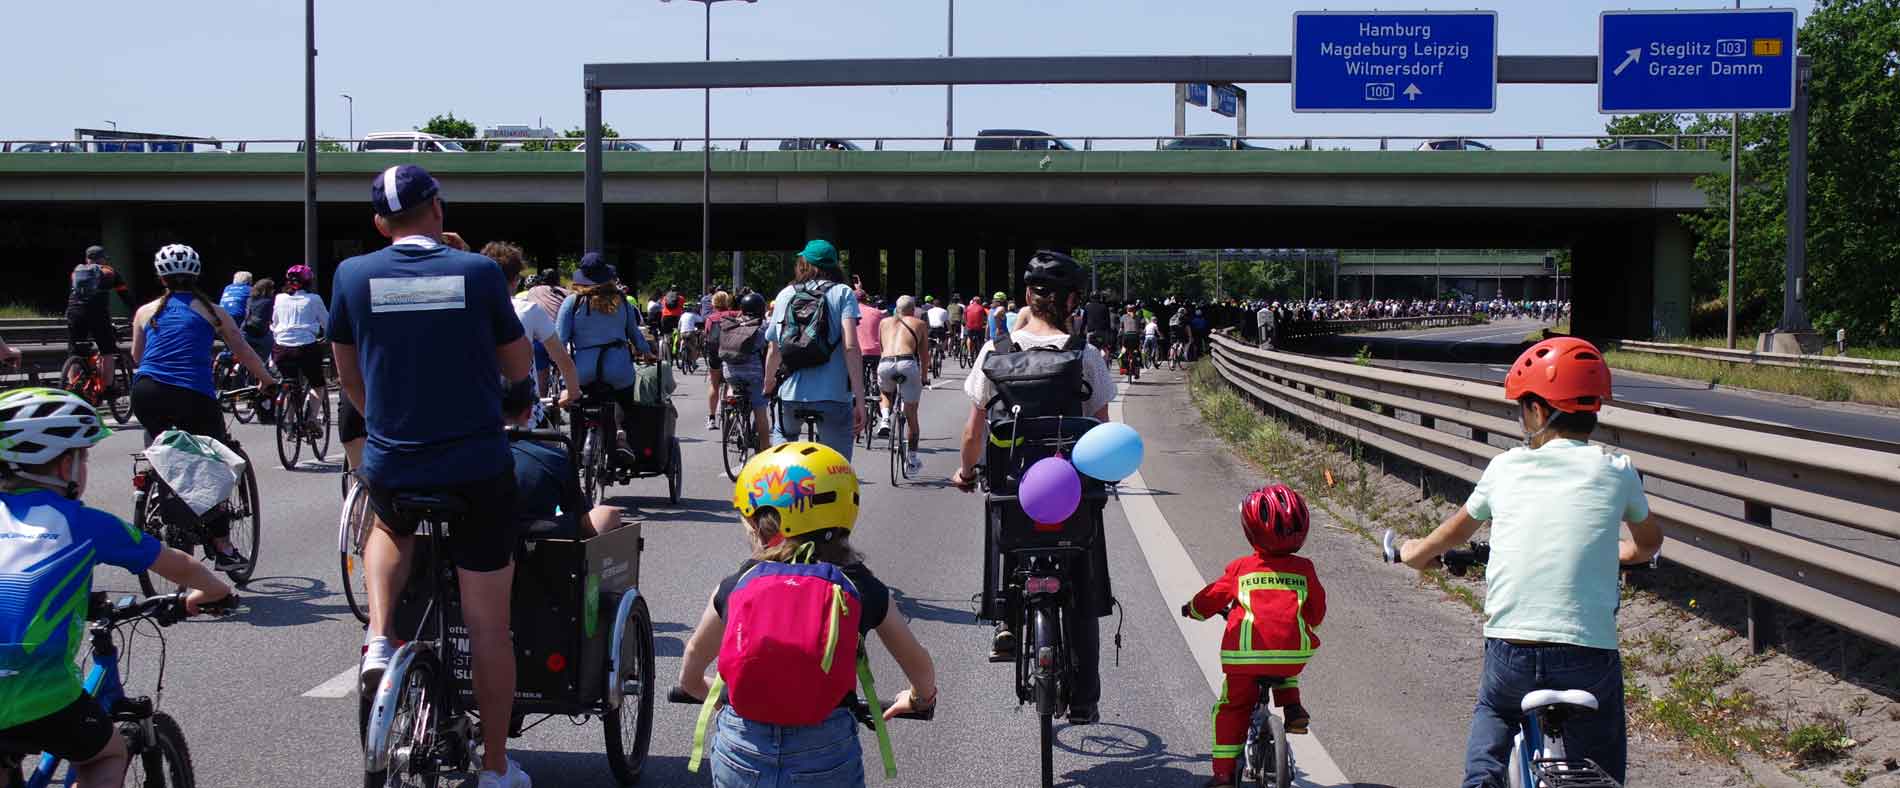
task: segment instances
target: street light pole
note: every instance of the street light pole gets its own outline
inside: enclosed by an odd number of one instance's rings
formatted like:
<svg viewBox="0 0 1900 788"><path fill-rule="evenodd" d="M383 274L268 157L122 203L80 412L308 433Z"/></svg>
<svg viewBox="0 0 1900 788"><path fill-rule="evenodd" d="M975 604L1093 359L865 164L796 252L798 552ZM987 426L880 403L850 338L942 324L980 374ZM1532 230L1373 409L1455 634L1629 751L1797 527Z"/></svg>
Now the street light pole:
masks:
<svg viewBox="0 0 1900 788"><path fill-rule="evenodd" d="M322 281L318 258L318 220L316 202L317 172L316 139L316 91L315 62L317 51L315 43L314 20L315 0L305 0L306 11L305 62L305 124L303 145L304 151L304 264L309 267L317 281Z"/></svg>
<svg viewBox="0 0 1900 788"><path fill-rule="evenodd" d="M954 112L954 85L946 84L946 121L944 150L952 150L953 144L954 128L953 124ZM947 0L948 7L946 32L947 36L947 57L954 58L954 36L955 0Z"/></svg>
<svg viewBox="0 0 1900 788"><path fill-rule="evenodd" d="M340 94L341 97L346 100L347 105L348 125L348 140L351 141L355 140L353 126L353 97L349 94Z"/></svg>
<svg viewBox="0 0 1900 788"><path fill-rule="evenodd" d="M709 292L711 288L710 191L711 160L710 133L710 88L703 89L704 115L702 165L702 236L701 262L702 274L701 293ZM691 0L704 4L704 60L710 63L711 45L711 9L713 4L722 0ZM741 267L743 263L736 257L733 264L733 274L736 288L743 274ZM754 4L758 0L743 0ZM673 0L661 0L669 3Z"/></svg>
<svg viewBox="0 0 1900 788"><path fill-rule="evenodd" d="M108 124L112 127L112 131L116 132L118 129L118 125L116 121L108 120L103 121Z"/></svg>

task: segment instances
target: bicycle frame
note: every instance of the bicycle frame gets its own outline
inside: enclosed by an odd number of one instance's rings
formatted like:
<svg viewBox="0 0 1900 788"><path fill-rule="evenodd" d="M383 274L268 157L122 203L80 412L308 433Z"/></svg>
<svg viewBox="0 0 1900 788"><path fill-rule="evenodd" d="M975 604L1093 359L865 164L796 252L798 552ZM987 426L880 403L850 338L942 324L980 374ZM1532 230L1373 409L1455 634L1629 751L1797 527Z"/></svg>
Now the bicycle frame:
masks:
<svg viewBox="0 0 1900 788"><path fill-rule="evenodd" d="M426 528L430 546L429 574L431 595L415 637L400 647L392 657L373 698L364 737L365 772L382 772L392 767L386 751L400 697L407 684L407 675L417 658L425 656L437 665L429 692L432 709L426 713L432 729L414 732L418 743L426 733L430 745L442 740L445 733L467 738L475 735L453 683L448 657L454 654L452 639L448 631L445 600L460 590L450 588L452 572L443 570L446 559L445 523L434 517L421 517L418 535ZM465 762L472 749L464 745L460 754ZM432 624L434 628L433 638L420 637ZM445 761L428 764L437 773ZM438 749L432 746L424 757L433 758Z"/></svg>
<svg viewBox="0 0 1900 788"><path fill-rule="evenodd" d="M91 632L93 665L82 685L85 693L93 698L110 719L112 709L126 699L119 666L119 654L111 635L111 627L93 625ZM26 788L49 788L61 760L49 753L42 753L35 770L26 780ZM141 739L148 747L152 742L151 715L148 711L139 721ZM71 787L76 782L77 774L71 769L62 785Z"/></svg>

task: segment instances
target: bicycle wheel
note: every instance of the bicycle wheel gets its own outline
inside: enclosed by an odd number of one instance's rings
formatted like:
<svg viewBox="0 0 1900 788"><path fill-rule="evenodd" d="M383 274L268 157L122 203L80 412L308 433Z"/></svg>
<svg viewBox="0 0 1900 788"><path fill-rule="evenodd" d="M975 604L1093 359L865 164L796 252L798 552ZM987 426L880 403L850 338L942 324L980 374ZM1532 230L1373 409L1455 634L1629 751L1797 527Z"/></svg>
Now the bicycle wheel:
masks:
<svg viewBox="0 0 1900 788"><path fill-rule="evenodd" d="M247 464L241 479L234 489L228 501L231 509L230 531L229 536L232 546L245 560L241 567L227 571L228 576L235 585L243 586L249 582L258 563L259 558L261 527L261 507L254 468ZM240 447L233 446L233 450L243 453Z"/></svg>
<svg viewBox="0 0 1900 788"><path fill-rule="evenodd" d="M255 400L247 397L237 397L228 401L227 410L239 423L250 424L257 414L257 405ZM227 370L227 378L218 385L221 391L232 390L245 387L248 383L248 374L240 367L234 365Z"/></svg>
<svg viewBox="0 0 1900 788"><path fill-rule="evenodd" d="M300 408L293 409L289 404L301 398L293 396L296 392L290 391L290 387L286 387L276 398L275 436L277 453L282 467L287 470L294 469L301 450L301 441L299 434L302 414Z"/></svg>
<svg viewBox="0 0 1900 788"><path fill-rule="evenodd" d="M69 356L63 364L60 373L61 387L70 392L78 395L90 403L95 402L88 385L92 375L85 360L77 356Z"/></svg>
<svg viewBox="0 0 1900 788"><path fill-rule="evenodd" d="M674 438L669 442L668 451L668 470L666 474L668 482L668 504L677 504L681 497L683 482L683 456L678 438Z"/></svg>
<svg viewBox="0 0 1900 788"><path fill-rule="evenodd" d="M399 679L392 709L385 711L386 720L370 719L370 724L379 727L385 726L376 755L384 767L381 771L366 771L364 785L368 788L386 788L436 785L436 775L432 772L417 775L416 770L433 770L426 755L435 748L439 727L440 705L436 699L438 669L434 655L425 651L415 656Z"/></svg>
<svg viewBox="0 0 1900 788"><path fill-rule="evenodd" d="M1053 752L1054 746L1053 717L1060 712L1058 678L1062 669L1058 656L1061 649L1058 619L1050 610L1036 610L1033 615L1031 653L1036 654L1035 696L1040 728L1040 764L1042 784L1045 788L1053 788Z"/></svg>
<svg viewBox="0 0 1900 788"><path fill-rule="evenodd" d="M582 493L590 507L598 503L604 490L602 445L600 431L595 425L575 419L575 429L582 432L581 440L578 445L576 466L579 472Z"/></svg>
<svg viewBox="0 0 1900 788"><path fill-rule="evenodd" d="M1291 757L1283 721L1263 708L1257 712L1265 721L1256 720L1246 745L1245 771L1252 774L1255 784L1260 788L1291 788L1293 784ZM1237 775L1244 770L1236 770Z"/></svg>
<svg viewBox="0 0 1900 788"><path fill-rule="evenodd" d="M343 591L352 613L361 623L368 624L366 577L362 560L364 539L371 524L367 489L357 484L350 491L341 510L338 537L339 560Z"/></svg>
<svg viewBox="0 0 1900 788"><path fill-rule="evenodd" d="M162 712L155 712L151 720L154 743L148 747L143 741L142 731L136 723L127 723L120 728L120 735L126 738L131 751L129 765L122 784L142 788L194 788L195 782L190 755L182 730L173 718Z"/></svg>
<svg viewBox="0 0 1900 788"><path fill-rule="evenodd" d="M163 544L162 534L159 533L158 524L149 521L150 510L149 499L151 492L141 491L134 494L132 525L142 533L144 538L151 538ZM158 593L152 574L149 570L139 572L137 576L142 595L149 597Z"/></svg>
<svg viewBox="0 0 1900 788"><path fill-rule="evenodd" d="M722 458L726 474L730 480L736 481L739 472L750 457L748 451L752 426L749 413L743 415L735 409L729 409L723 414L721 439L722 447Z"/></svg>
<svg viewBox="0 0 1900 788"><path fill-rule="evenodd" d="M325 461L331 438L331 427L332 417L330 400L326 392L319 391L315 393L318 403L314 411L315 416L307 425L310 429L308 437L313 459L320 463Z"/></svg>
<svg viewBox="0 0 1900 788"><path fill-rule="evenodd" d="M619 709L601 715L610 771L622 786L632 786L640 780L650 745L654 688L659 686L655 676L652 625L645 601L636 597L625 620L618 623L621 633L618 675L608 675L607 681L620 687L621 699Z"/></svg>
<svg viewBox="0 0 1900 788"><path fill-rule="evenodd" d="M129 361L123 354L119 354L116 359L113 381L116 391L108 397L108 405L116 424L122 426L127 424L132 415L131 402L131 379L129 369Z"/></svg>

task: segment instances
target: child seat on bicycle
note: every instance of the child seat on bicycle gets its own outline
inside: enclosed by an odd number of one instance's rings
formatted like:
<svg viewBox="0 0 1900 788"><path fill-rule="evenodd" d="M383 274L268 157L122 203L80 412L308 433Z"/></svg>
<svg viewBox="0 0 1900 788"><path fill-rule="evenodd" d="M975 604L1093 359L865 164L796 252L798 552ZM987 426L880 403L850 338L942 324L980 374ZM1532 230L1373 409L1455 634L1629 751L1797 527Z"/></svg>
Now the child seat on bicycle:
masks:
<svg viewBox="0 0 1900 788"><path fill-rule="evenodd" d="M1249 493L1239 506L1243 531L1255 551L1232 560L1221 575L1181 608L1184 616L1197 620L1226 614L1227 623L1220 646L1224 688L1214 707L1213 778L1209 785L1229 785L1243 751L1252 713L1258 701L1262 676L1283 679L1272 688L1273 701L1283 709L1287 734L1307 734L1311 714L1303 707L1297 678L1320 643L1315 631L1326 615L1326 595L1311 561L1295 554L1303 545L1309 529L1309 513L1301 495L1285 485L1273 484Z"/></svg>

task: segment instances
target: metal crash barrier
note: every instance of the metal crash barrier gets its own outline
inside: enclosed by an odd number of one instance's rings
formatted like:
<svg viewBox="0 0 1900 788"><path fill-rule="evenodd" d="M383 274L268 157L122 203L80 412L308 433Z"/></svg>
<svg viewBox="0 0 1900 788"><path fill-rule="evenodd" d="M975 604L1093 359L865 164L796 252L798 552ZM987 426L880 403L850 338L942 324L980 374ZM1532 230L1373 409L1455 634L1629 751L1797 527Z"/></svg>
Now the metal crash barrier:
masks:
<svg viewBox="0 0 1900 788"><path fill-rule="evenodd" d="M1668 483L1648 486L1651 509L1667 538L1663 553L1671 561L1748 592L1748 637L1757 653L1776 639L1772 605L1784 605L1891 646L1900 647L1900 565L1774 528L1776 511L1819 522L1864 542L1891 548L1900 536L1900 454L1676 418L1605 405L1595 438L1630 455L1646 478ZM1489 442L1492 435L1518 436L1517 404L1502 398L1499 386L1258 349L1216 334L1211 358L1221 377L1260 404L1311 425L1444 475L1475 483L1492 457L1506 450ZM1709 508L1715 498L1731 511L1740 502L1741 518Z"/></svg>

